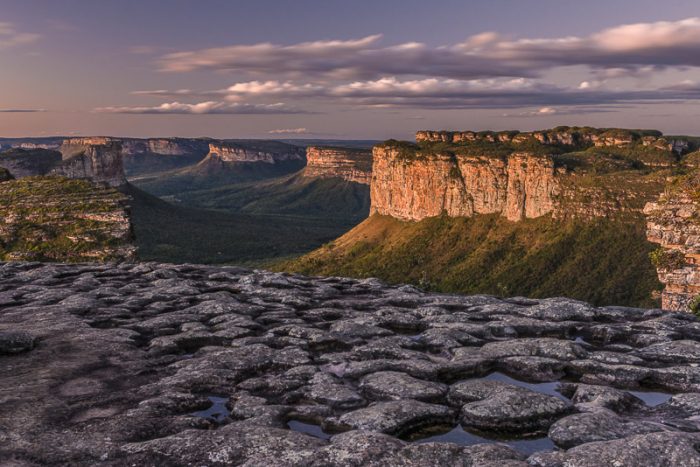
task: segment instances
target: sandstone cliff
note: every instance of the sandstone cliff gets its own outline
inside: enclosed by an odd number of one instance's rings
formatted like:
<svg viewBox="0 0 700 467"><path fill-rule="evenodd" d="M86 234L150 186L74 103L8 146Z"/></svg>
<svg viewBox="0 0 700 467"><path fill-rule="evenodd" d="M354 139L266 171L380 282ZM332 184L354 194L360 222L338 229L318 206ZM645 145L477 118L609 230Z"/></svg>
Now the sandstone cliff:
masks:
<svg viewBox="0 0 700 467"><path fill-rule="evenodd" d="M369 185L371 180L372 158L372 152L368 150L362 150L346 148L324 147L315 147L311 146L306 149L306 153L307 165L302 174L306 177L333 178L338 178L357 183Z"/></svg>
<svg viewBox="0 0 700 467"><path fill-rule="evenodd" d="M525 153L515 153L506 158L436 153L409 159L403 156L399 148L378 146L374 148L371 190L371 212L407 220L418 220L443 214L453 217L470 216L477 214L500 214L512 221L542 216L554 210L554 197L559 192L553 158Z"/></svg>
<svg viewBox="0 0 700 467"><path fill-rule="evenodd" d="M120 141L110 138L99 138L78 138L65 140L60 149L63 160L57 167L52 170L53 174L65 176L69 178L83 178L98 182L102 182L112 186L119 186L126 183L123 164L122 147Z"/></svg>
<svg viewBox="0 0 700 467"><path fill-rule="evenodd" d="M700 190L700 178L695 174L674 181L656 202L649 202L644 209L647 216L647 236L649 241L660 244L661 248L654 253L653 258L660 280L665 286L662 296L662 308L677 311L689 311L691 302L700 295L700 213L698 202L698 194Z"/></svg>
<svg viewBox="0 0 700 467"><path fill-rule="evenodd" d="M304 161L304 156L303 149L290 146L281 151L277 150L270 150L259 147L237 143L218 142L209 144L209 152L203 162L210 162L214 161L226 163L256 163L260 162L270 164L288 161Z"/></svg>

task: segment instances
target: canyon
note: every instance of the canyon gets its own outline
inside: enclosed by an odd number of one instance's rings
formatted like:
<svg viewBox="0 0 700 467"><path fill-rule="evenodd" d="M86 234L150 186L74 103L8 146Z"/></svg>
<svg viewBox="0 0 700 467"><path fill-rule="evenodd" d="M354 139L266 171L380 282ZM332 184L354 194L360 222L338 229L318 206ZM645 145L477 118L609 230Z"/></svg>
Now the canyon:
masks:
<svg viewBox="0 0 700 467"><path fill-rule="evenodd" d="M560 127L536 132L464 132L418 131L415 143L390 140L373 148L370 218L340 238L299 259L283 263L280 268L309 274L346 275L357 277L377 276L392 282L409 282L440 291L469 293L518 294L541 297L561 294L601 304L652 305L660 294L665 309L688 311L688 303L698 294L688 285L683 300L670 301L672 286L668 274L657 273L649 257L655 248L647 238L645 205L656 201L676 172L693 169L697 142L691 138L666 137L657 131ZM683 280L675 270L676 283L696 276L686 273ZM577 271L587 270L587 277L576 279Z"/></svg>

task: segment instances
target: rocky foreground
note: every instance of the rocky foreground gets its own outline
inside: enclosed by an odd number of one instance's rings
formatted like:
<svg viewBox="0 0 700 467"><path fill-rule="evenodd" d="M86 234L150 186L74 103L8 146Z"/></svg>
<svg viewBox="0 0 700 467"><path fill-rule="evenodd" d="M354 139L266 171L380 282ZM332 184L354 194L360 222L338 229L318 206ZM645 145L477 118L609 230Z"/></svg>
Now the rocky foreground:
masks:
<svg viewBox="0 0 700 467"><path fill-rule="evenodd" d="M359 465L625 466L700 465L700 323L689 315L618 307L597 308L567 299L537 300L427 294L410 287L389 287L375 280L320 279L227 268L149 264L99 265L46 265L38 263L7 263L0 265L0 465L197 465L296 466Z"/></svg>

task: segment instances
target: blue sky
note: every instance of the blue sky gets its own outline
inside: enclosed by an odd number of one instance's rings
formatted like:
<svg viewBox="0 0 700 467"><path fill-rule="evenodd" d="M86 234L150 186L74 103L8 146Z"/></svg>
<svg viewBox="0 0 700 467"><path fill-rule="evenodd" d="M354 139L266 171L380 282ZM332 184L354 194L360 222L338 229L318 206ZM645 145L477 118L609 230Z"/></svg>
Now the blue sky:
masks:
<svg viewBox="0 0 700 467"><path fill-rule="evenodd" d="M694 124L700 114L700 1L585 1L514 0L468 1L259 1L169 0L0 0L0 136L98 134L146 136L410 138L415 130L425 128L474 129L532 129L564 124L658 128L668 133L699 133Z"/></svg>

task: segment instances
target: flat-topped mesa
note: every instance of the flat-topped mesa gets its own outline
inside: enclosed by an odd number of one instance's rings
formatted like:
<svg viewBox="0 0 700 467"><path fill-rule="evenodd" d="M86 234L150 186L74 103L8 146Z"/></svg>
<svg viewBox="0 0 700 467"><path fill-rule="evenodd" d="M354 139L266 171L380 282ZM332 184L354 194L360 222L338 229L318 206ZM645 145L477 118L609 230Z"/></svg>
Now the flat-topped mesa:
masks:
<svg viewBox="0 0 700 467"><path fill-rule="evenodd" d="M660 244L662 246L652 254L652 259L657 269L659 279L665 286L662 295L662 308L677 311L691 311L691 304L700 294L700 223L697 219L700 215L700 206L697 201L700 193L700 180L697 173L677 180L659 197L658 201L647 203L644 211L647 216L647 237L649 241Z"/></svg>
<svg viewBox="0 0 700 467"><path fill-rule="evenodd" d="M203 162L215 160L220 162L229 163L255 163L259 162L271 164L288 161L304 161L304 156L302 148L276 152L278 151L270 151L249 147L236 143L218 142L209 144L209 152Z"/></svg>
<svg viewBox="0 0 700 467"><path fill-rule="evenodd" d="M372 153L370 150L347 148L321 147L309 146L306 151L307 165L303 173L305 177L334 178L340 178L352 182L369 185L372 177L371 173L372 167Z"/></svg>
<svg viewBox="0 0 700 467"><path fill-rule="evenodd" d="M371 212L394 217L399 219L415 221L444 214L453 217L469 217L475 214L499 214L513 221L542 216L555 210L555 197L558 193L557 172L553 158L522 152L511 153L508 157L498 157L474 155L459 155L443 153L417 154L407 153L400 147L381 145L374 148L371 193Z"/></svg>
<svg viewBox="0 0 700 467"><path fill-rule="evenodd" d="M95 182L105 183L111 186L120 186L126 183L123 165L122 146L120 141L112 138L95 137L93 138L77 138L65 140L60 149L63 159L61 163L52 170L53 174L60 175L70 178L77 178L88 179Z"/></svg>
<svg viewBox="0 0 700 467"><path fill-rule="evenodd" d="M531 141L536 141L542 144L579 147L625 147L637 145L671 151L677 154L681 154L690 150L692 145L688 140L677 138L665 138L661 132L653 130L601 129L586 127L559 127L552 129L532 132L504 131L497 132L489 131L441 131L423 130L416 133L416 142L450 143L479 142L524 143Z"/></svg>

